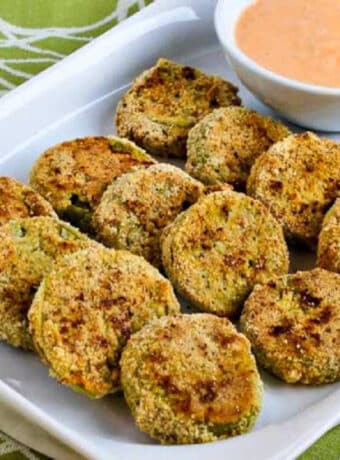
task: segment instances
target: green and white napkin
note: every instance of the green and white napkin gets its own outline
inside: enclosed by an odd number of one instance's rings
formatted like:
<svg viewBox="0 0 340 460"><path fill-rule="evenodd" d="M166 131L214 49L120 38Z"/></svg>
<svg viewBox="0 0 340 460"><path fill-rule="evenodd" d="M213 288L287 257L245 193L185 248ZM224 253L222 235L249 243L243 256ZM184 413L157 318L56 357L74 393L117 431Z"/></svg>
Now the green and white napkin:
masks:
<svg viewBox="0 0 340 460"><path fill-rule="evenodd" d="M32 0L0 0L0 95L12 89L53 64L99 35L113 27L120 21L138 11L152 1L149 0Z"/></svg>

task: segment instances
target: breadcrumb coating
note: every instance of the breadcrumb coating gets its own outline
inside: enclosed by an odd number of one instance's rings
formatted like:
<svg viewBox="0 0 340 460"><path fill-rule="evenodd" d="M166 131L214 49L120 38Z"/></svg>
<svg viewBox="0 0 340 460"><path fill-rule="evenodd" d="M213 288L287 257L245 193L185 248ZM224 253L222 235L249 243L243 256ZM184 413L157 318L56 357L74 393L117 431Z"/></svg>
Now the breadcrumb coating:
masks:
<svg viewBox="0 0 340 460"><path fill-rule="evenodd" d="M11 220L21 218L39 216L46 216L57 217L50 203L31 188L19 182L12 178L2 176L0 179L0 226L5 224Z"/></svg>
<svg viewBox="0 0 340 460"><path fill-rule="evenodd" d="M252 168L247 185L248 193L264 203L283 226L286 236L290 239L305 243L310 246L315 247L322 223L325 214L336 198L340 196L340 145L329 140L320 138L312 133L307 133L291 135L282 141L275 144L265 153L258 158Z"/></svg>
<svg viewBox="0 0 340 460"><path fill-rule="evenodd" d="M226 190L209 194L178 216L164 231L162 237L162 255L163 265L169 278L179 293L191 304L201 310L223 316L234 317L238 316L245 300L256 283L265 281L273 276L287 273L289 261L288 252L281 227L262 203L241 193Z"/></svg>
<svg viewBox="0 0 340 460"><path fill-rule="evenodd" d="M254 290L247 301L241 317L241 329L250 341L259 364L287 383L318 384L332 383L340 379L340 275L318 268L311 271L300 272L278 278L274 278L265 284L255 286Z"/></svg>
<svg viewBox="0 0 340 460"><path fill-rule="evenodd" d="M120 389L120 374L119 361L121 352L130 336L151 320L162 316L178 313L180 308L169 281L142 258L125 251L117 251L105 248L99 245L62 258L58 261L51 272L44 278L36 295L29 313L30 328L36 348L44 361L49 365L51 374L61 383L94 398L99 398Z"/></svg>
<svg viewBox="0 0 340 460"><path fill-rule="evenodd" d="M97 238L107 246L116 248L129 250L133 253L144 256L148 261L157 267L161 267L160 235L165 226L174 220L177 215L196 201L204 191L204 186L177 167L167 164L158 164L145 169L141 169L124 175L116 179L108 188L104 194L94 214L93 225L96 231Z"/></svg>
<svg viewBox="0 0 340 460"><path fill-rule="evenodd" d="M91 224L93 211L98 204L105 189L115 178L135 167L145 167L157 162L131 142L125 139L110 136L108 137L87 137L64 142L50 148L39 157L31 170L30 179L31 186L49 201L60 217L87 232L91 232Z"/></svg>
<svg viewBox="0 0 340 460"><path fill-rule="evenodd" d="M240 105L241 101L237 95L238 88L217 76L209 76L198 70L191 67L182 65L162 58L158 60L155 66L144 72L134 81L130 90L123 96L118 105L115 122L118 134L123 137L127 137L155 155L184 158L186 154L186 142L189 130L202 118L216 108L233 105Z"/></svg>
<svg viewBox="0 0 340 460"><path fill-rule="evenodd" d="M54 261L60 256L86 248L90 245L97 244L66 223L50 217L34 217L12 220L0 228L0 315L1 319L0 326L0 340L5 340L14 346L29 349L33 348L31 337L28 330L27 314L35 293L38 288L43 277L51 268Z"/></svg>
<svg viewBox="0 0 340 460"><path fill-rule="evenodd" d="M340 199L337 199L335 203L326 215L322 225L322 228L319 236L317 262L318 266L334 272L340 273Z"/></svg>
<svg viewBox="0 0 340 460"><path fill-rule="evenodd" d="M283 124L269 117L265 117L254 111L243 107L228 107L214 110L193 127L188 136L186 171L197 179L208 185L226 182L231 184L240 190L244 190L251 167L257 158L276 142L282 140L291 133Z"/></svg>
<svg viewBox="0 0 340 460"><path fill-rule="evenodd" d="M166 317L152 322L132 336L121 357L122 383L125 397L139 428L164 444L184 444L216 441L247 432L253 425L261 408L262 396L262 384L247 339L236 331L233 325L226 319L207 314L195 314Z"/></svg>

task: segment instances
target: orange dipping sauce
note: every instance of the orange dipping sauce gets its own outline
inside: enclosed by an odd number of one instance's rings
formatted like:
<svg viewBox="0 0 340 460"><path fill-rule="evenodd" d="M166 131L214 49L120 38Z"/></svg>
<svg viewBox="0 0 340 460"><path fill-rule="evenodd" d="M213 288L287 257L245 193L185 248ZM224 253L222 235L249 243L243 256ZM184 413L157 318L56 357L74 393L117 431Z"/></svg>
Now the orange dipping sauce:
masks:
<svg viewBox="0 0 340 460"><path fill-rule="evenodd" d="M236 28L236 41L239 48L250 58L263 67L283 76L296 80L315 85L340 88L340 0L258 0L242 13Z"/></svg>

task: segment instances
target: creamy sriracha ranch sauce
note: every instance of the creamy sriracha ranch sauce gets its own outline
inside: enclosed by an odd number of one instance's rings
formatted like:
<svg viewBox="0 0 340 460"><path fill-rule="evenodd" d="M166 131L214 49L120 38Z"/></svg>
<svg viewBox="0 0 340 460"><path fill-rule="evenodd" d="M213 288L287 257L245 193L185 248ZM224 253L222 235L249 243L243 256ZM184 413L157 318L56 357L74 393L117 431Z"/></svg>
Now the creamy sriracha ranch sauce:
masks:
<svg viewBox="0 0 340 460"><path fill-rule="evenodd" d="M322 86L340 88L340 0L257 0L242 13L236 28L236 39L238 47L250 58L265 68L283 76L306 83Z"/></svg>

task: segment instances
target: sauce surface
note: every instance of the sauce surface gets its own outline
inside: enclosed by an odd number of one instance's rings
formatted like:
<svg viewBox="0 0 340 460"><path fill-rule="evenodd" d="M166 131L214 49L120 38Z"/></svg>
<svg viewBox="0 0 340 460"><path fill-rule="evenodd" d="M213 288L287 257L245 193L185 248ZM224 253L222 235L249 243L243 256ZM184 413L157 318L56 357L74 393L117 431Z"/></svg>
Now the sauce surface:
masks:
<svg viewBox="0 0 340 460"><path fill-rule="evenodd" d="M307 83L329 87L340 88L340 0L258 0L242 13L236 28L236 41L239 48L254 61L263 67L283 76Z"/></svg>

